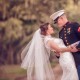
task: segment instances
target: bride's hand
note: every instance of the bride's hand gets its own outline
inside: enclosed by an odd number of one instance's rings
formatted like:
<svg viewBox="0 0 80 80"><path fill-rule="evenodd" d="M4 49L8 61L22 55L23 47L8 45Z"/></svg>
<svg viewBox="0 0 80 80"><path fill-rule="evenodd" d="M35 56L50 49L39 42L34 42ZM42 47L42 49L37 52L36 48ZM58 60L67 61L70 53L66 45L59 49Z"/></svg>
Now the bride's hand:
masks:
<svg viewBox="0 0 80 80"><path fill-rule="evenodd" d="M54 51L56 57L59 58L60 56L60 52Z"/></svg>
<svg viewBox="0 0 80 80"><path fill-rule="evenodd" d="M60 55L61 52L57 51L55 51L53 52L57 55Z"/></svg>

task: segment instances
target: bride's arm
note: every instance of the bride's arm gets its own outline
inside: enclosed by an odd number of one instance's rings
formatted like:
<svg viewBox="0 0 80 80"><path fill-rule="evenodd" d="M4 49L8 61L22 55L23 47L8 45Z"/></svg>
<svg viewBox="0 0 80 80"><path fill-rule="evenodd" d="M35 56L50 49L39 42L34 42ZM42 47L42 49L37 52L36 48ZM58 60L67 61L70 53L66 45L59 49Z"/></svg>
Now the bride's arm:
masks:
<svg viewBox="0 0 80 80"><path fill-rule="evenodd" d="M69 47L64 48L60 48L57 44L52 41L48 41L48 46L49 44L50 48L60 53L61 51L61 53L66 52L71 52L71 48Z"/></svg>

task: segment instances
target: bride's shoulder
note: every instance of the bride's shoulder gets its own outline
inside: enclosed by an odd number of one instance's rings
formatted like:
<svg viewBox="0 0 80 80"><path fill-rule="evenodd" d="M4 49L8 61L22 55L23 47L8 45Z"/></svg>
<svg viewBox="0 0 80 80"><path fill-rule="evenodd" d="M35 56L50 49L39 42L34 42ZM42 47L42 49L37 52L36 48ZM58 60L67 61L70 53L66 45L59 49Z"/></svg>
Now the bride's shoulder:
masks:
<svg viewBox="0 0 80 80"><path fill-rule="evenodd" d="M49 35L50 36L45 36L44 39L44 41L52 40L55 41L53 40L57 40L61 41L62 39L55 37L53 37Z"/></svg>
<svg viewBox="0 0 80 80"><path fill-rule="evenodd" d="M46 36L45 35L44 40L51 40L52 38L52 36Z"/></svg>

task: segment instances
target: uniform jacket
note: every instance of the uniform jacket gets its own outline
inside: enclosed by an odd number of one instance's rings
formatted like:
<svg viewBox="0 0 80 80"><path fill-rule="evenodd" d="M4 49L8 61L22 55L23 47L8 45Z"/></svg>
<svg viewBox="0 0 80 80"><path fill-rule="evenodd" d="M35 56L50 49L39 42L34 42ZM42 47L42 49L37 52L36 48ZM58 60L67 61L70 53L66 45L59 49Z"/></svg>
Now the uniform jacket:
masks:
<svg viewBox="0 0 80 80"><path fill-rule="evenodd" d="M80 25L76 22L67 22L63 27L59 33L59 38L61 38L66 46L68 46L78 41L80 41ZM73 56L76 64L76 66L80 65L80 51L72 53ZM76 48L79 50L80 50L80 43L79 43Z"/></svg>

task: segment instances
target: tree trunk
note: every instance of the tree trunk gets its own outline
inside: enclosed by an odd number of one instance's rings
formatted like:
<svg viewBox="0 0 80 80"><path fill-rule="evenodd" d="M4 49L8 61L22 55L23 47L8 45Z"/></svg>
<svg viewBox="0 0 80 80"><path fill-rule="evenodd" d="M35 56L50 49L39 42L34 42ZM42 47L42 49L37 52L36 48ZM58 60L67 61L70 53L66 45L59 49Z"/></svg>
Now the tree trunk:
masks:
<svg viewBox="0 0 80 80"><path fill-rule="evenodd" d="M7 53L7 63L9 64L13 64L14 62L13 54L14 54L13 48L9 43L9 47Z"/></svg>

